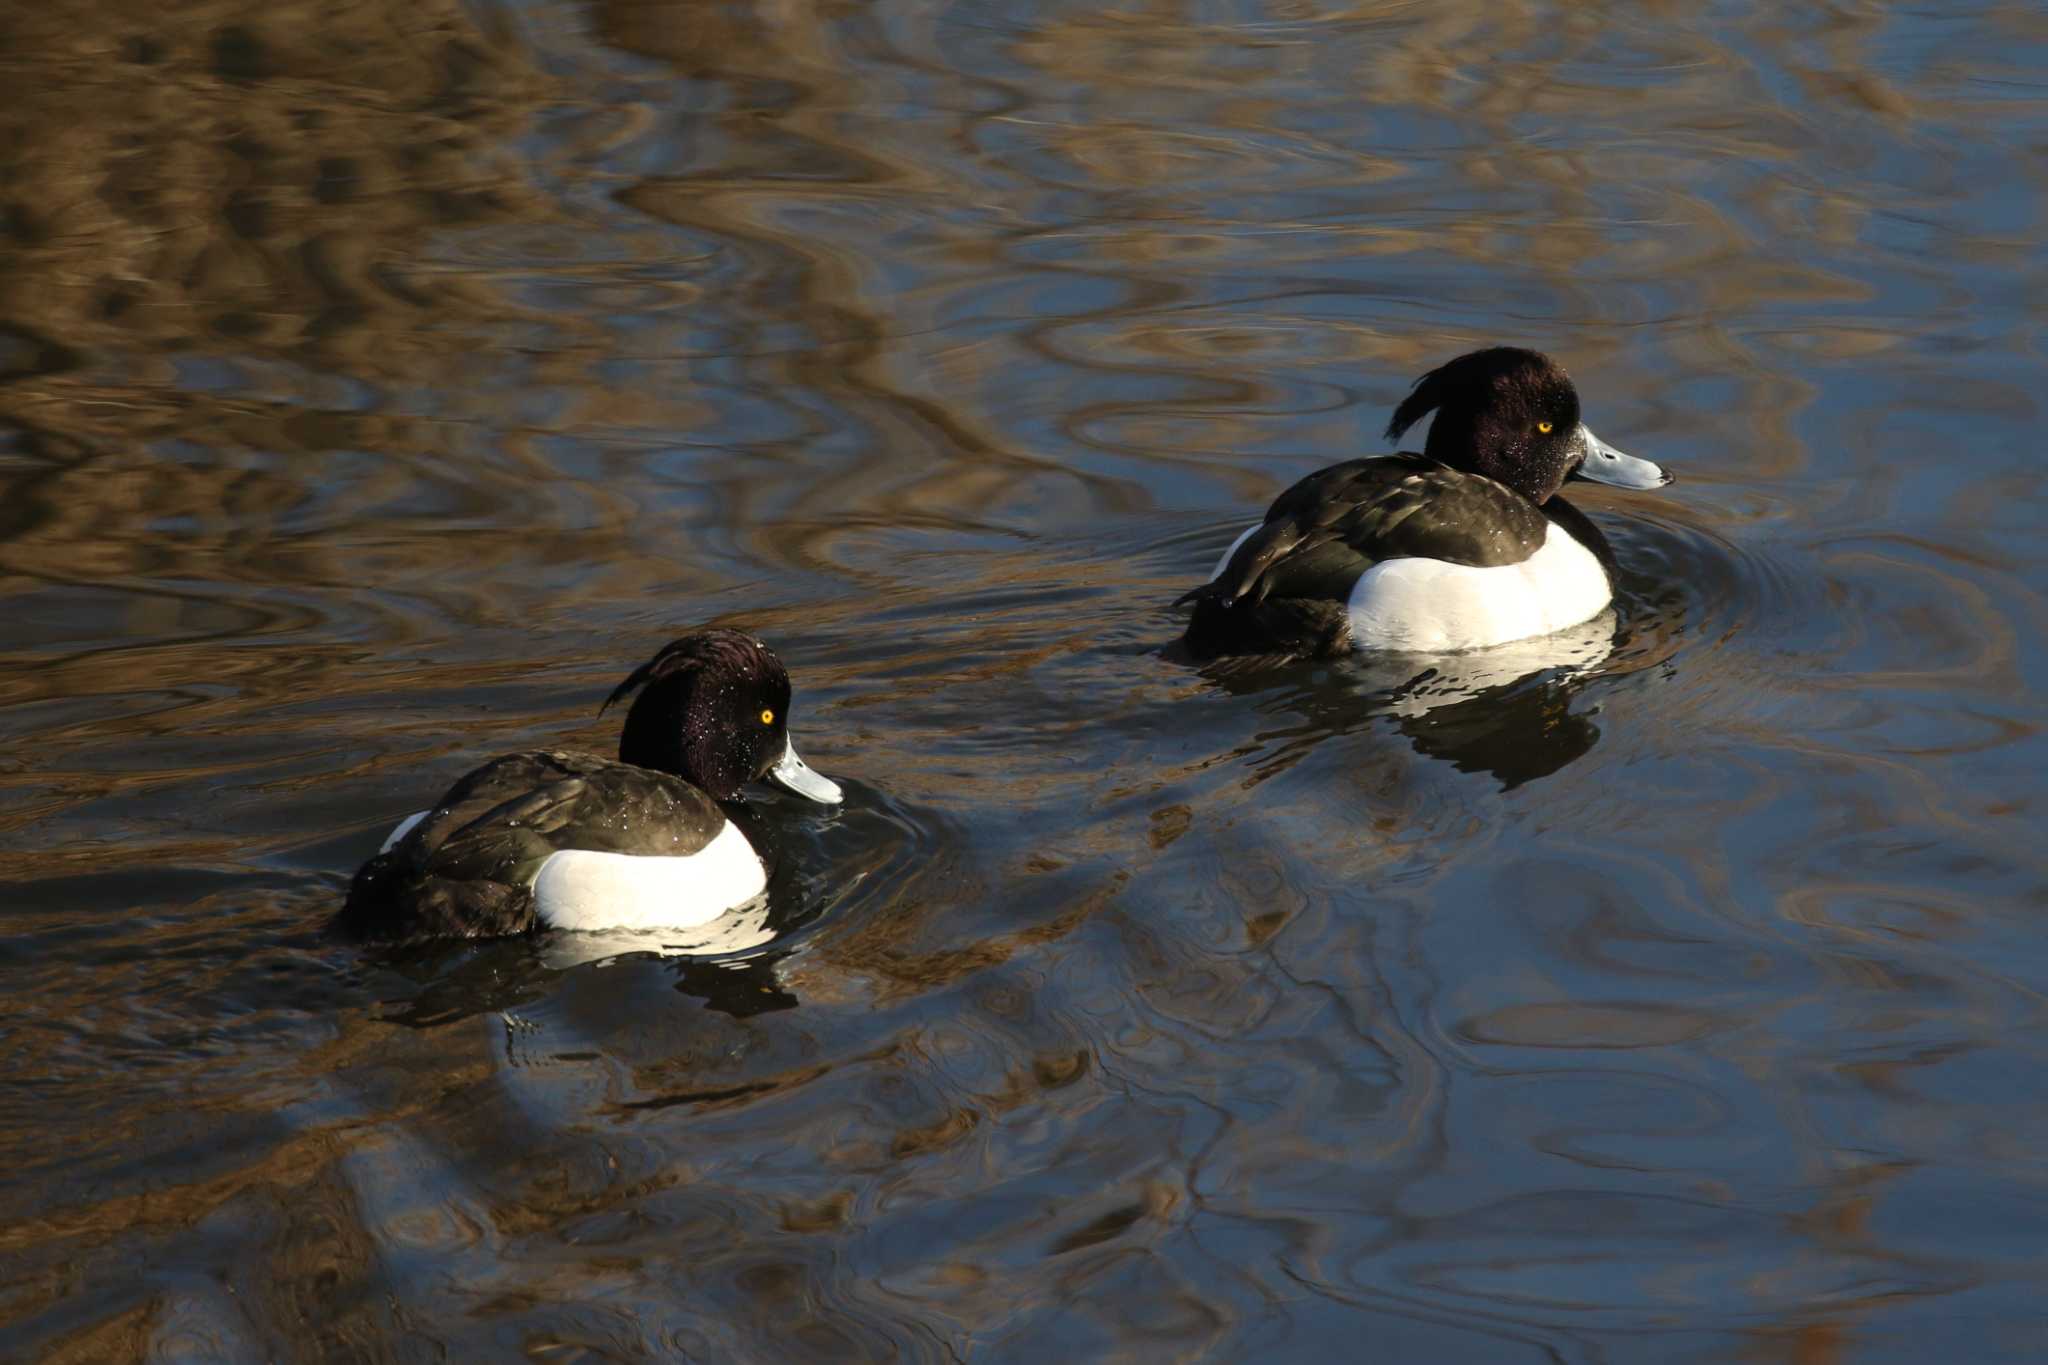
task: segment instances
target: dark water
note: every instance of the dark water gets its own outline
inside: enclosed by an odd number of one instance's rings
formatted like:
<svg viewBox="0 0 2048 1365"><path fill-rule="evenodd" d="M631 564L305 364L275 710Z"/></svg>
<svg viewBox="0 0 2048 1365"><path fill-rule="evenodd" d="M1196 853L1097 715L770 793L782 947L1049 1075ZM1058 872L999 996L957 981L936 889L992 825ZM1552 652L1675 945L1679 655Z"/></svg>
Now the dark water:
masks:
<svg viewBox="0 0 2048 1365"><path fill-rule="evenodd" d="M256 4L84 0L0 10L0 924L0 1356L60 1360L905 1359L1908 1362L2041 1359L2048 1218L2041 431L2048 19L2037 5L1212 5ZM1167 659L1175 597L1277 488L1375 437L1416 372L1495 340L1541 345L1573 367L1596 431L1680 472L1663 495L1588 494L1628 568L1610 653L1510 683L1301 667L1216 677ZM375 959L318 932L378 834L483 755L539 741L610 745L594 703L662 639L709 620L751 626L791 661L806 756L851 791L841 813L775 805L786 843L764 944L738 957L576 959L544 940Z"/></svg>

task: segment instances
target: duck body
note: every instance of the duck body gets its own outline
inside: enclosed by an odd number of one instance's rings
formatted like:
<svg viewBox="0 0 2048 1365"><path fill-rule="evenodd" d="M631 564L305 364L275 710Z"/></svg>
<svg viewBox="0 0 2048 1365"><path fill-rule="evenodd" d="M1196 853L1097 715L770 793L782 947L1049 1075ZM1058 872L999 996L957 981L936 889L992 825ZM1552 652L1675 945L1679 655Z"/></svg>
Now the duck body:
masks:
<svg viewBox="0 0 2048 1365"><path fill-rule="evenodd" d="M703 792L670 774L585 754L536 750L499 756L460 779L431 809L400 823L379 853L357 872L344 913L347 927L367 936L490 937L538 929L656 929L704 923L759 895L766 885L767 869L739 827Z"/></svg>
<svg viewBox="0 0 2048 1365"><path fill-rule="evenodd" d="M840 791L797 759L782 724L790 692L778 660L750 637L723 630L675 641L614 692L611 701L645 683L624 727L620 761L555 749L507 754L485 763L456 782L433 807L401 822L354 878L336 927L361 937L412 939L492 937L546 928L575 931L676 929L707 923L761 895L768 870L745 833L722 806L745 780L768 775L821 803L837 803Z"/></svg>
<svg viewBox="0 0 2048 1365"><path fill-rule="evenodd" d="M1561 369L1537 352L1498 348L1461 358L1424 377L1389 425L1392 438L1432 408L1439 409L1426 452L1347 461L1311 474L1290 487L1219 560L1210 580L1181 599L1195 605L1184 640L1197 657L1237 654L1341 655L1355 649L1437 653L1483 648L1566 629L1597 616L1612 601L1613 554L1596 526L1555 492L1567 476L1608 477L1636 488L1668 481L1660 468L1607 447L1579 422L1577 396Z"/></svg>
<svg viewBox="0 0 2048 1365"><path fill-rule="evenodd" d="M1610 549L1596 528L1560 497L1541 507L1489 477L1435 466L1422 456L1405 454L1338 464L1301 480L1275 501L1264 522L1249 529L1225 554L1196 600L1187 640L1204 655L1262 652L1333 655L1356 649L1410 652L1442 652L1481 648L1568 628L1595 616L1611 602Z"/></svg>

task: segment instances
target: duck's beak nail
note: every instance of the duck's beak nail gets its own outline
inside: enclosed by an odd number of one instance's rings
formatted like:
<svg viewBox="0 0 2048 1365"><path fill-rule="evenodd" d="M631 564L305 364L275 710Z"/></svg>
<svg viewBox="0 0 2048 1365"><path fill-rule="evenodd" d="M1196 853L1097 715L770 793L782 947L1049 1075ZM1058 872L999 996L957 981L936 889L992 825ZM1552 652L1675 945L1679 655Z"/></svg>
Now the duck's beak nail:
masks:
<svg viewBox="0 0 2048 1365"><path fill-rule="evenodd" d="M1582 460L1575 472L1577 477L1634 490L1654 489L1671 483L1673 476L1654 462L1627 454L1601 440L1582 423L1575 434L1576 441L1583 451Z"/></svg>
<svg viewBox="0 0 2048 1365"><path fill-rule="evenodd" d="M814 771L799 757L792 744L786 741L784 754L770 770L768 776L780 785L797 794L818 803L832 805L842 803L843 792L837 784Z"/></svg>

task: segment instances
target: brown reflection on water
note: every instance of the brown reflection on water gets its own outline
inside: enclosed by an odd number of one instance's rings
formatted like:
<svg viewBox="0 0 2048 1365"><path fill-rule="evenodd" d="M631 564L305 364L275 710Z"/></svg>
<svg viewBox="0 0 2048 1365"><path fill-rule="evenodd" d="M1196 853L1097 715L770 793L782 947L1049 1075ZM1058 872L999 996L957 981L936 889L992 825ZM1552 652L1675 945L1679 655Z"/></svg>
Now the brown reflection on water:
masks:
<svg viewBox="0 0 2048 1365"><path fill-rule="evenodd" d="M2040 646L2048 615L2037 514L2042 180L2018 149L2048 139L2048 22L2036 8L1348 5L1059 7L621 2L314 7L77 1L0 13L0 677L0 957L10 972L0 1123L0 1355L58 1359L378 1357L395 1351L676 1358L1342 1358L1458 1360L2031 1358L2043 1022ZM1597 662L1435 697L1362 669L1204 675L1159 653L1180 623L1166 607L1270 495L1307 469L1366 448L1416 372L1493 340L1543 344L1574 368L1596 430L1681 472L1664 496L1586 495L1626 568L1617 629ZM774 943L742 966L636 958L581 964L538 943L372 959L316 932L375 834L493 749L614 742L594 703L659 640L712 619L760 629L792 663L800 743L853 797L835 813L762 806L781 842Z"/></svg>
<svg viewBox="0 0 2048 1365"><path fill-rule="evenodd" d="M550 210L524 183L501 146L547 97L548 84L508 35L482 30L459 5L432 1L400 11L358 7L334 13L228 4L163 7L114 1L12 9L0 22L13 92L0 124L19 151L11 164L6 223L19 258L0 283L7 320L67 349L72 366L99 348L164 352L223 342L238 350L294 354L344 372L392 373L436 359L428 315L444 324L466 313L464 291L395 276L426 229L544 219ZM103 399L100 429L50 425L68 436L135 434L138 417ZM93 405L93 394L51 386L29 398L24 415Z"/></svg>

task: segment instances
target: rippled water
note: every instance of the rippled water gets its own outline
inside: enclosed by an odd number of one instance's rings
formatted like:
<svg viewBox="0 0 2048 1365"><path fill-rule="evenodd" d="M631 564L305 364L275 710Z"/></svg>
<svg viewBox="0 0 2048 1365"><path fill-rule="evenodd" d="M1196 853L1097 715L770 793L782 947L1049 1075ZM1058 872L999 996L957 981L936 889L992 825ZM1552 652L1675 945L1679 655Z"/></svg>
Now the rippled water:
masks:
<svg viewBox="0 0 2048 1365"><path fill-rule="evenodd" d="M567 3L313 6L84 0L0 12L0 784L6 1010L0 1030L0 1356L58 1360L740 1358L1903 1362L2040 1358L2048 1093L2041 412L2048 19L2032 5L882 5ZM1585 495L1627 567L1611 650L1517 680L1341 666L1199 671L1173 659L1174 599L1279 487L1378 442L1389 407L1421 369L1492 341L1542 345L1573 367L1597 431L1681 475L1665 493ZM836 814L771 802L782 854L762 943L733 957L598 959L546 940L369 956L319 931L380 832L490 752L536 743L612 744L595 703L662 639L711 620L758 629L793 666L799 742L851 795Z"/></svg>

